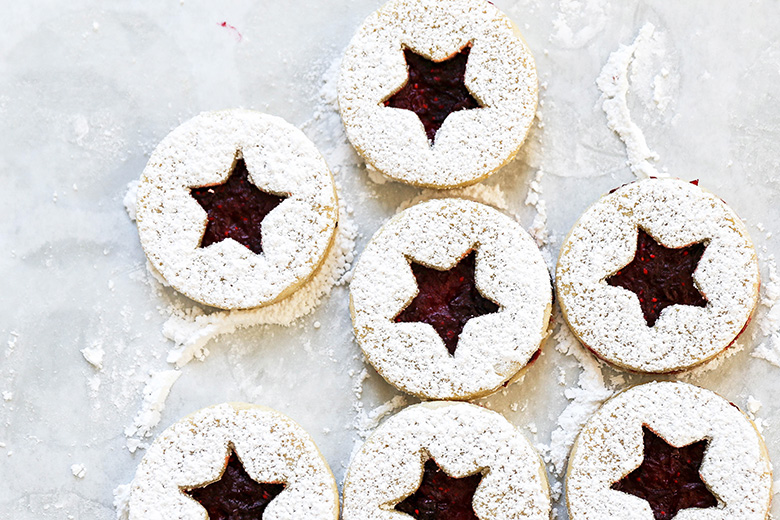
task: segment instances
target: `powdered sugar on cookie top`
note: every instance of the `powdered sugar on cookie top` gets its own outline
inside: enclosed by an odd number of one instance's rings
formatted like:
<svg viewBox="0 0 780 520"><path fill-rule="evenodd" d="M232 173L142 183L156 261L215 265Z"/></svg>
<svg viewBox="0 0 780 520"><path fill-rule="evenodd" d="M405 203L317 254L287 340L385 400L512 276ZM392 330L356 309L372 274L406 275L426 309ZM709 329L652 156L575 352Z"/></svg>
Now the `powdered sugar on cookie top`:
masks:
<svg viewBox="0 0 780 520"><path fill-rule="evenodd" d="M648 179L627 185L603 197L580 217L563 246L558 263L556 284L564 316L579 339L599 356L621 367L643 372L670 372L692 367L713 357L731 344L744 327L757 302L759 277L756 252L739 217L719 198L690 183L675 179ZM625 289L608 285L604 280L632 261L636 248L638 226L667 248L680 248L701 242L706 243L706 249L692 278L707 301L707 306L673 305L663 310L654 326L648 327L635 294Z"/></svg>
<svg viewBox="0 0 780 520"><path fill-rule="evenodd" d="M580 434L570 459L567 483L567 500L571 520L601 520L607 518L619 518L627 520L652 520L654 516L647 502L609 487L640 465L644 457L642 427L646 426L672 446L681 447L706 439L708 444L700 470L701 477L709 489L718 499L719 505L712 508L683 510L675 517L688 520L764 520L768 511L772 486L771 469L761 437L746 416L726 400L712 392L685 383L663 382L642 385L623 392L606 403L587 423Z"/></svg>
<svg viewBox="0 0 780 520"><path fill-rule="evenodd" d="M344 56L339 87L339 106L348 136L353 145L369 164L391 178L420 186L446 188L468 185L485 178L513 158L522 144L533 120L537 102L537 78L533 58L515 25L496 7L484 0L392 0L368 17L351 42ZM434 144L430 144L422 124L415 112L383 106L383 101L403 87L407 80L407 68L403 50L407 48L431 61L443 61L467 46L471 45L465 76L465 84L472 96L480 102L481 108L450 113L437 133Z"/></svg>

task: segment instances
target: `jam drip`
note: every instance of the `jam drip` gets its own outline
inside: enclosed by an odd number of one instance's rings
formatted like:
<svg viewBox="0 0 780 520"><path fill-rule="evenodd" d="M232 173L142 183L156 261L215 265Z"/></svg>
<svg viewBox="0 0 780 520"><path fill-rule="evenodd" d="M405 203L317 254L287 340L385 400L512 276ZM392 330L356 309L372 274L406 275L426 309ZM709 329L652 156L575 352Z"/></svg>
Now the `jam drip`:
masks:
<svg viewBox="0 0 780 520"><path fill-rule="evenodd" d="M396 505L394 509L408 514L418 520L479 520L472 507L473 496L483 476L481 473L461 478L452 478L442 471L433 459L428 459L425 464L422 482L416 492Z"/></svg>
<svg viewBox="0 0 780 520"><path fill-rule="evenodd" d="M257 254L262 253L262 220L286 198L264 192L256 187L249 179L245 162L242 158L237 159L233 170L224 184L201 187L191 189L191 194L207 213L208 221L200 247L205 247L231 237Z"/></svg>
<svg viewBox="0 0 780 520"><path fill-rule="evenodd" d="M647 325L652 327L665 307L678 304L702 307L707 306L707 301L697 288L692 276L706 248L706 244L698 243L678 249L668 248L658 243L651 235L639 227L637 237L637 245L634 259L627 265L605 281L610 285L624 288L635 293L638 297Z"/></svg>
<svg viewBox="0 0 780 520"><path fill-rule="evenodd" d="M455 354L459 337L465 325L471 318L497 312L499 306L481 295L477 289L474 276L476 254L472 251L453 267L445 272L412 262L411 267L417 282L419 292L407 307L395 318L395 322L422 322L431 325L443 340L450 354Z"/></svg>
<svg viewBox="0 0 780 520"><path fill-rule="evenodd" d="M261 520L265 509L270 502L284 490L286 484L272 483L259 483L255 481L247 474L235 453L231 451L225 471L219 480L203 487L184 491L188 495L201 504L207 510L209 520Z"/></svg>
<svg viewBox="0 0 780 520"><path fill-rule="evenodd" d="M646 500L650 504L655 520L670 520L681 510L689 508L708 508L717 506L717 501L700 477L699 471L708 442L704 440L679 448L671 446L648 428L643 425L644 445L644 460L638 468L622 479L611 486L612 489L630 494Z"/></svg>
<svg viewBox="0 0 780 520"><path fill-rule="evenodd" d="M404 50L408 73L407 83L401 89L384 102L385 106L410 110L416 113L423 124L429 141L433 142L436 134L446 118L453 112L466 109L479 108L479 104L465 86L464 80L467 61L470 51L470 46L466 46L452 57L440 62L433 62L408 49Z"/></svg>

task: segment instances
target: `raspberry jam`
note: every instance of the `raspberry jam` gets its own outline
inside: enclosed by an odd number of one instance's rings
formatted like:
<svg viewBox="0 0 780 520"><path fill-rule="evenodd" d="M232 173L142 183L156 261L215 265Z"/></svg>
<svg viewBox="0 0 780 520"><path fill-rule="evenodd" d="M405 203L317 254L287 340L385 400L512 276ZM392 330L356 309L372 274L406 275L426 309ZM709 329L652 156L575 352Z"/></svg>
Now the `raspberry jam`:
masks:
<svg viewBox="0 0 780 520"><path fill-rule="evenodd" d="M677 304L704 307L708 302L695 286L693 274L706 248L704 242L677 249L668 248L660 244L643 229L638 228L636 255L630 263L606 280L609 285L624 288L635 293L638 297L647 325L652 327L665 307Z"/></svg>
<svg viewBox="0 0 780 520"><path fill-rule="evenodd" d="M679 448L672 447L648 428L643 426L644 444L644 460L638 468L610 487L615 490L631 494L647 501L652 509L655 520L670 520L681 510L689 508L708 508L717 506L717 501L700 477L699 471L708 442L704 440Z"/></svg>
<svg viewBox="0 0 780 520"><path fill-rule="evenodd" d="M233 170L224 184L194 188L189 192L207 213L208 221L200 246L205 247L228 238L235 240L257 254L262 253L262 220L286 198L267 193L259 189L249 180L247 167L243 159L237 159Z"/></svg>
<svg viewBox="0 0 780 520"><path fill-rule="evenodd" d="M395 322L422 322L431 325L443 340L450 354L455 354L459 337L467 321L474 317L497 312L499 306L481 295L476 287L474 275L476 254L472 251L450 270L442 271L415 263L411 264L412 271L416 279L419 292L408 306L396 316Z"/></svg>
<svg viewBox="0 0 780 520"><path fill-rule="evenodd" d="M416 113L423 124L429 141L433 142L437 132L449 114L459 110L479 108L479 104L467 89L464 82L466 66L471 46L466 46L452 57L440 62L433 62L408 49L404 50L408 73L408 79L403 87L384 102L385 106L410 110Z"/></svg>
<svg viewBox="0 0 780 520"><path fill-rule="evenodd" d="M286 484L272 483L259 483L255 481L247 474L235 453L231 451L226 468L221 478L217 481L200 488L186 490L185 493L201 504L208 511L208 520L260 520L267 505L284 490Z"/></svg>
<svg viewBox="0 0 780 520"><path fill-rule="evenodd" d="M461 478L452 478L442 471L433 459L428 459L425 464L422 481L417 491L396 505L394 509L408 514L419 520L479 520L472 507L473 495L482 478L483 474L477 474Z"/></svg>

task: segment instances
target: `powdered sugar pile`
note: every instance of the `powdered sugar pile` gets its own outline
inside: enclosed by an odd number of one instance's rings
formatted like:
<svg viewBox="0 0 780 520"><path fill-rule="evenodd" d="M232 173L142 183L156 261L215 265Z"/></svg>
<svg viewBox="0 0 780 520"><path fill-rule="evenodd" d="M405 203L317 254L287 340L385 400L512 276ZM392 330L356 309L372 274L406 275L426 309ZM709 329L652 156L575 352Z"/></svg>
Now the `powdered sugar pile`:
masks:
<svg viewBox="0 0 780 520"><path fill-rule="evenodd" d="M165 402L173 385L182 374L177 370L167 370L150 373L148 382L144 388L142 405L135 417L132 425L125 428L125 435L127 439L127 448L132 453L141 446L141 440L150 437L154 429L160 421L162 412L165 406Z"/></svg>

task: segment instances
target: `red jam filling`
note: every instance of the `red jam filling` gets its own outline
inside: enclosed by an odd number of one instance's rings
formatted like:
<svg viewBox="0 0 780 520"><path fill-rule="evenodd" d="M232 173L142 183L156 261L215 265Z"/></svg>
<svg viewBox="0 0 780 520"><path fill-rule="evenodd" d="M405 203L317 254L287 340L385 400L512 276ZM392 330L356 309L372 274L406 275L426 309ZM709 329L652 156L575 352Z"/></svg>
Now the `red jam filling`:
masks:
<svg viewBox="0 0 780 520"><path fill-rule="evenodd" d="M184 491L188 495L201 504L207 510L209 520L260 520L267 505L284 490L286 484L272 483L259 483L255 481L247 474L235 453L231 452L228 458L227 466L221 478L217 481L203 487Z"/></svg>
<svg viewBox="0 0 780 520"><path fill-rule="evenodd" d="M471 46L466 46L452 57L440 62L433 62L408 49L404 50L408 73L408 80L404 86L384 102L385 106L410 110L416 113L423 124L429 141L433 142L437 132L449 114L459 110L479 108L479 104L467 89L464 82L466 66Z"/></svg>
<svg viewBox="0 0 780 520"><path fill-rule="evenodd" d="M701 479L699 471L708 442L704 440L679 448L671 446L648 428L643 426L644 444L644 460L638 468L622 479L611 486L612 489L630 494L646 500L650 504L655 520L670 520L681 510L689 508L708 508L717 506L717 500Z"/></svg>
<svg viewBox="0 0 780 520"><path fill-rule="evenodd" d="M237 159L233 170L224 184L201 187L191 189L191 194L207 213L208 221L200 247L205 247L231 237L257 254L262 253L262 220L286 198L267 193L259 189L249 180L247 167L243 159Z"/></svg>
<svg viewBox="0 0 780 520"><path fill-rule="evenodd" d="M479 520L472 507L473 496L483 476L481 473L461 478L452 478L442 471L433 459L428 459L425 464L422 481L417 491L396 505L394 509L408 514L419 520Z"/></svg>
<svg viewBox="0 0 780 520"><path fill-rule="evenodd" d="M476 254L472 251L453 267L445 272L415 263L411 264L412 271L416 279L419 292L408 306L395 318L395 322L422 322L431 325L443 340L450 354L454 354L460 334L466 323L472 318L496 312L499 306L481 295L477 289L474 276Z"/></svg>
<svg viewBox="0 0 780 520"><path fill-rule="evenodd" d="M707 301L694 284L693 274L706 248L705 243L698 243L678 249L668 248L660 244L643 229L638 228L636 255L630 263L606 280L609 285L624 288L635 293L638 297L647 325L652 327L665 307L678 304L702 307L707 306Z"/></svg>

